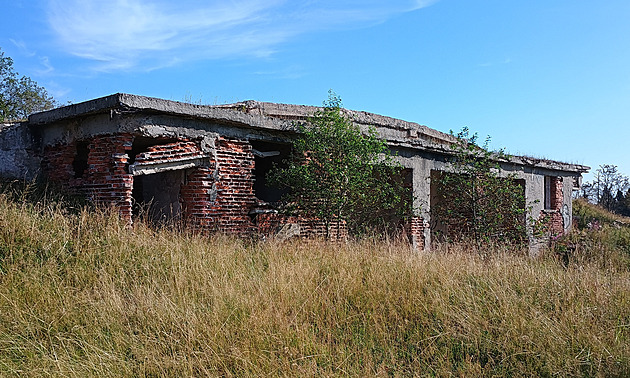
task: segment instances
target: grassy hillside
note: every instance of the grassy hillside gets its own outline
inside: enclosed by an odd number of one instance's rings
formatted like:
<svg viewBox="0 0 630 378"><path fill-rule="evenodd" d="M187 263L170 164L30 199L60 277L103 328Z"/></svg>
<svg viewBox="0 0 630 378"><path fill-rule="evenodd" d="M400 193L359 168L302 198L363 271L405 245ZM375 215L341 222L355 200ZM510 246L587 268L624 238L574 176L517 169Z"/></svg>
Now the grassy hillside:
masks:
<svg viewBox="0 0 630 378"><path fill-rule="evenodd" d="M318 242L247 242L220 236L208 238L170 230L155 231L139 223L130 231L114 215L78 208L68 210L54 200L39 197L36 205L24 194L20 199L6 191L0 195L0 376L148 376L373 375L630 376L630 267L624 263L628 251L600 243L593 234L602 230L584 231L595 249L608 253L608 263L580 246L566 268L553 257L533 261L518 252L482 258L459 247L444 248L431 254L413 254L407 246L366 241L343 245Z"/></svg>

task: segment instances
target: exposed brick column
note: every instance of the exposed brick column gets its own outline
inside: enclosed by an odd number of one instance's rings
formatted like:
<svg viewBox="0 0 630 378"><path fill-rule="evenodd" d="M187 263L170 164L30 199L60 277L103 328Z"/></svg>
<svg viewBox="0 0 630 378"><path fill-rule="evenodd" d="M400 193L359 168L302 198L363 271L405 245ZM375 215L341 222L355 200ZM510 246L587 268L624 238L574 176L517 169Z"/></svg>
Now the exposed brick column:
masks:
<svg viewBox="0 0 630 378"><path fill-rule="evenodd" d="M561 211L564 199L563 192L563 181L562 177L552 177L550 184L550 196L551 208L553 211L550 218L550 231L555 235L559 235L564 233L563 221Z"/></svg>
<svg viewBox="0 0 630 378"><path fill-rule="evenodd" d="M132 209L132 198L133 176L127 172L128 157L127 153L132 147L133 137L127 133L117 135L93 137L89 146L88 169L84 187L89 198L96 203L114 206L118 209L122 218L131 223Z"/></svg>
<svg viewBox="0 0 630 378"><path fill-rule="evenodd" d="M551 208L554 210L560 210L563 204L564 199L563 192L563 177L552 177L551 180Z"/></svg>
<svg viewBox="0 0 630 378"><path fill-rule="evenodd" d="M251 145L246 141L218 138L216 142L216 155L218 178L216 185L216 199L211 212L218 222L217 227L226 233L239 234L250 234L257 231L249 215L249 211L257 202L253 191L254 177L254 157Z"/></svg>
<svg viewBox="0 0 630 378"><path fill-rule="evenodd" d="M420 249L424 249L424 235L425 223L423 218L419 216L413 216L405 226L405 229L408 235L411 245L415 248Z"/></svg>
<svg viewBox="0 0 630 378"><path fill-rule="evenodd" d="M205 230L211 229L215 223L212 214L213 199L212 188L214 181L214 168L197 168L187 175L187 183L181 186L180 196L186 220L194 227L198 229Z"/></svg>

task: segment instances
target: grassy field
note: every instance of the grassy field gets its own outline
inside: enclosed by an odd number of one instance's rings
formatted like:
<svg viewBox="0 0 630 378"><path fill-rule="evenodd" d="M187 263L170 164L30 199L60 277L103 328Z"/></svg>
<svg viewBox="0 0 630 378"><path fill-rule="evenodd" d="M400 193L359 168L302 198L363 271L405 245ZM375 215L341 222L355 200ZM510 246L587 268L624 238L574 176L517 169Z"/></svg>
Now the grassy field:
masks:
<svg viewBox="0 0 630 378"><path fill-rule="evenodd" d="M153 230L140 222L130 230L110 213L71 207L52 199L28 194L16 195L6 190L0 196L0 376L311 376L315 375L396 376L630 376L630 239L623 241L628 229L603 222L596 228L589 226L553 246L545 258L532 260L522 252L473 254L461 246L443 246L431 253L415 253L406 246L367 240L345 244L328 244L320 241L280 243L243 241L223 236L204 237L173 230ZM568 263L556 258L553 253L571 247ZM598 211L583 204L585 218Z"/></svg>

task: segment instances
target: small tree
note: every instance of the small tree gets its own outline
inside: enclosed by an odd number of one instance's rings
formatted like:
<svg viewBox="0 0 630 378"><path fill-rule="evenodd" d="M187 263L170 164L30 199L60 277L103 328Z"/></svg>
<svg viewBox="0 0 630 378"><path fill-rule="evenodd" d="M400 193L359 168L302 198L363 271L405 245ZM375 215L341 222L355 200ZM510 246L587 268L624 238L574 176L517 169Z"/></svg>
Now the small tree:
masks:
<svg viewBox="0 0 630 378"><path fill-rule="evenodd" d="M470 135L467 127L456 135L455 153L449 164L449 172L441 172L432 178L436 186L434 202L431 207L431 217L434 229L442 230L447 237L458 239L471 237L479 248L485 242L494 241L522 243L526 237L524 188L516 181L514 176L500 176L499 160L509 158L502 150L493 152L488 150L489 138L482 147L477 144L477 135Z"/></svg>
<svg viewBox="0 0 630 378"><path fill-rule="evenodd" d="M322 109L318 111L304 125L296 125L299 133L295 141L291 158L286 163L286 168L275 167L270 173L269 180L281 188L289 190L283 198L286 211L309 218L317 218L324 222L329 238L331 225L335 225L339 237L341 224L345 222L351 234L359 234L370 231L383 232L390 232L397 222L411 214L412 198L410 190L401 184L402 167L394 162L385 141L378 138L373 127L363 133L343 112L340 98L330 91L329 96Z"/></svg>
<svg viewBox="0 0 630 378"><path fill-rule="evenodd" d="M26 76L19 77L18 73L13 70L13 60L9 57L5 56L0 48L0 121L9 121L26 119L29 114L39 111L47 110L52 108L57 104L54 100L43 87L38 86L36 82Z"/></svg>

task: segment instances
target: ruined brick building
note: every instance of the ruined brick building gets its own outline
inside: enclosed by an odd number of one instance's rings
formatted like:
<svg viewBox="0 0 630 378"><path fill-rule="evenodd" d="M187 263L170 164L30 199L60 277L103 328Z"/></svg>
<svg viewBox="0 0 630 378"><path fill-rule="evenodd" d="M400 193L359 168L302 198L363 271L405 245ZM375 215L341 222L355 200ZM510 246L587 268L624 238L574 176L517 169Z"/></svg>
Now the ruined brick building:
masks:
<svg viewBox="0 0 630 378"><path fill-rule="evenodd" d="M294 122L304 120L315 112L315 107L249 101L228 105L204 106L124 94L116 94L97 99L31 115L27 122L0 126L0 176L27 179L43 177L84 192L93 201L115 206L128 221L132 222L137 204L151 204L152 217L166 221L184 219L195 227L240 234L285 232L290 229L296 235L322 232L317 222L275 217L268 204L278 200L282 193L266 185L264 177L274 162L279 162L290 154ZM417 211L407 228L412 244L427 249L431 240L430 211L435 189L431 179L436 172L448 171L454 137L417 124L364 112L346 110L347 115L361 127L374 126L378 134L386 140L405 169L408 184L413 187ZM571 226L571 194L580 184L582 174L590 168L584 166L523 157L514 157L501 163L502 171L514 174L524 188L531 219L548 216L556 233L566 232Z"/></svg>

